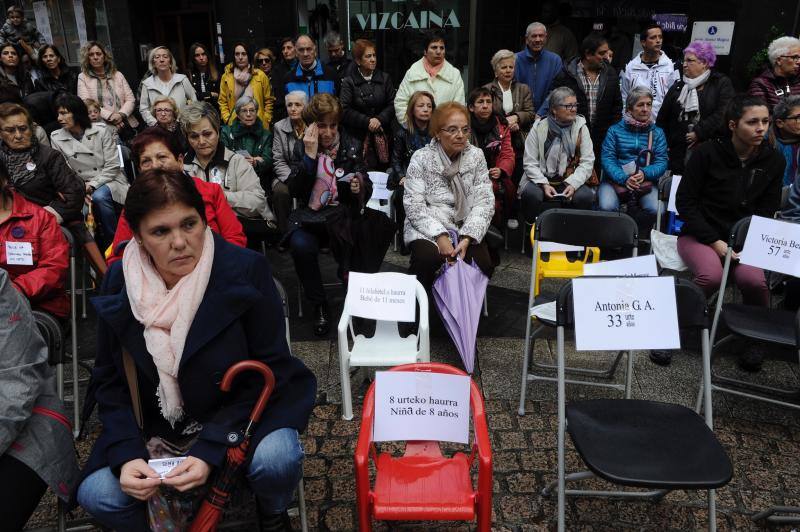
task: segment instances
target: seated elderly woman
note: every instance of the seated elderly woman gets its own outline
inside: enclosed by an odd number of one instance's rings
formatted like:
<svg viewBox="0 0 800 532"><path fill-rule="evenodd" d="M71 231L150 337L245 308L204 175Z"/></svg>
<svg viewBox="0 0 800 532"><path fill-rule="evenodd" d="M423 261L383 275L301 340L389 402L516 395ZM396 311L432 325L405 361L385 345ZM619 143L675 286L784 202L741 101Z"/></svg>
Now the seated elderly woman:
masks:
<svg viewBox="0 0 800 532"><path fill-rule="evenodd" d="M329 332L329 311L318 261L320 247L329 243L339 267L337 275L346 282L349 271L373 273L378 271L395 231L395 225L383 214L365 207L372 193L372 185L362 158L362 144L339 130L341 108L336 98L328 94L317 94L304 111L304 121L309 124L305 131L302 143L296 143L293 169L288 181L290 190L302 206L290 214L289 231L285 239L289 244L296 271L308 299L314 306L314 333L321 336Z"/></svg>
<svg viewBox="0 0 800 532"><path fill-rule="evenodd" d="M800 175L800 95L791 95L781 100L773 109L773 123L769 136L777 150L782 153L786 162L786 167L783 178L783 187L793 187L789 193L794 197L796 201L800 201L800 190L796 189L796 184ZM794 216L800 219L800 204L794 206L795 212Z"/></svg>
<svg viewBox="0 0 800 532"><path fill-rule="evenodd" d="M132 158L140 172L156 169L183 171L183 154L180 150L175 138L162 128L152 127L144 130L135 137L131 144ZM217 184L204 181L197 177L192 177L194 183L204 201L206 221L211 230L221 235L226 241L244 247L248 243L241 224L225 198L222 188ZM125 245L133 238L133 233L122 212L114 238L111 255L107 259L108 265L122 258Z"/></svg>
<svg viewBox="0 0 800 532"><path fill-rule="evenodd" d="M259 177L263 189L269 194L272 169L272 133L262 124L258 114L258 103L252 96L244 95L237 100L235 107L235 118L232 124L223 126L221 137L226 148L244 157L254 169Z"/></svg>
<svg viewBox="0 0 800 532"><path fill-rule="evenodd" d="M543 203L547 202L554 206L591 209L595 194L587 182L592 177L594 154L591 136L584 117L577 114L577 99L573 90L567 87L560 87L553 90L548 98L549 110L547 118L537 121L526 138L523 162L525 171L520 186L521 209L528 223L533 223L543 208Z"/></svg>
<svg viewBox="0 0 800 532"><path fill-rule="evenodd" d="M30 114L23 106L12 103L0 104L0 162L4 163L8 171L10 185L27 200L43 207L57 218L59 223L67 225L74 223L83 223L82 208L84 201L85 187L81 180L67 164L62 154L48 146L41 144L33 134L33 122Z"/></svg>
<svg viewBox="0 0 800 532"><path fill-rule="evenodd" d="M630 91L626 99L626 108L620 121L609 128L602 147L601 163L606 177L598 189L598 203L601 211L617 211L622 201L629 206L637 206L649 215L655 215L658 201L658 179L667 171L668 159L666 138L663 130L653 123L652 108L653 96L647 87L637 87Z"/></svg>
<svg viewBox="0 0 800 532"><path fill-rule="evenodd" d="M291 166L297 162L295 158L295 146L299 140L303 138L306 127L303 117L303 111L307 104L307 97L304 91L292 91L285 96L285 105L288 116L275 123L272 150L274 164L273 169L275 178L272 183L272 203L281 233L285 233L288 228L287 220L292 206L292 201L288 186L286 183L291 173Z"/></svg>
<svg viewBox="0 0 800 532"><path fill-rule="evenodd" d="M488 169L481 149L470 144L469 110L458 102L447 102L436 107L428 127L435 140L413 153L406 173L404 201L406 216L404 238L411 251L409 273L415 275L426 288L430 288L439 269L446 260L454 260L457 256L474 262L490 278L495 268L484 239L494 213L494 201ZM457 232L457 243L451 241L450 230Z"/></svg>
<svg viewBox="0 0 800 532"><path fill-rule="evenodd" d="M274 216L267 203L265 194L253 166L242 156L226 148L220 139L220 116L212 106L205 102L192 102L183 109L180 117L181 125L190 145L190 149L184 160L184 170L190 175L199 177L205 181L218 184L222 187L229 204L241 219L246 233L262 238L274 225Z"/></svg>
<svg viewBox="0 0 800 532"><path fill-rule="evenodd" d="M240 444L242 430L263 386L260 378L239 378L228 393L221 391L218 384L225 371L236 362L252 359L268 364L275 376L276 387L254 431L244 469L249 487L255 492L267 530L277 530L287 522L286 509L302 474L303 451L297 433L305 428L315 402L316 379L300 360L292 356L287 345L281 303L265 256L231 244L210 231L206 222L204 203L191 178L175 170L152 170L142 173L130 189L124 213L136 238L127 245L122 262L113 264L94 303L98 314L97 356L87 396L98 404L102 431L93 448L77 492L77 501L104 526L119 531L147 531L147 500L168 490L185 492L205 485L216 468L224 464L227 448ZM186 456L163 480L147 463L148 457ZM132 393L140 408L134 409L128 374L139 384ZM125 372L124 363L133 369Z"/></svg>
<svg viewBox="0 0 800 532"><path fill-rule="evenodd" d="M694 276L694 281L709 297L719 289L723 273L722 262L728 250L728 238L733 225L744 217L755 215L771 218L779 206L785 162L783 157L764 140L770 119L767 105L761 98L736 96L731 101L726 111L724 119L731 133L730 137L702 143L689 160L676 196L676 206L684 222L677 244L677 251ZM734 261L733 266L733 278L742 293L744 304L766 307L769 303L769 292L762 269ZM741 353L739 364L744 370L757 371L761 365L761 351L749 349ZM739 348L747 344L739 342Z"/></svg>
<svg viewBox="0 0 800 532"><path fill-rule="evenodd" d="M181 153L185 153L189 148L186 138L181 128L178 120L179 112L178 107L174 99L168 96L161 95L154 98L150 111L156 122L155 125L163 129L173 136L181 149Z"/></svg>
<svg viewBox="0 0 800 532"><path fill-rule="evenodd" d="M57 394L54 368L48 364L48 348L40 335L29 305L18 291L8 272L0 267L0 477L4 480L0 488L0 516L5 530L22 530L49 486L60 499L67 500L78 477L78 466L74 449L72 430Z"/></svg>
<svg viewBox="0 0 800 532"><path fill-rule="evenodd" d="M86 195L91 197L93 213L102 231L102 250L112 240L117 226L118 214L125 199L129 186L127 178L121 166L117 146L114 142L111 129L105 125L92 124L85 103L75 95L63 94L56 99L56 106L59 124L63 127L51 133L51 143L54 148L63 154L69 165L84 182Z"/></svg>
<svg viewBox="0 0 800 532"><path fill-rule="evenodd" d="M6 243L0 247L0 269L6 270L14 287L28 299L34 309L45 311L63 320L69 313L69 301L66 294L64 282L67 273L69 252L68 245L55 217L43 208L27 200L19 193L9 187L8 175L5 166L0 163L0 242Z"/></svg>

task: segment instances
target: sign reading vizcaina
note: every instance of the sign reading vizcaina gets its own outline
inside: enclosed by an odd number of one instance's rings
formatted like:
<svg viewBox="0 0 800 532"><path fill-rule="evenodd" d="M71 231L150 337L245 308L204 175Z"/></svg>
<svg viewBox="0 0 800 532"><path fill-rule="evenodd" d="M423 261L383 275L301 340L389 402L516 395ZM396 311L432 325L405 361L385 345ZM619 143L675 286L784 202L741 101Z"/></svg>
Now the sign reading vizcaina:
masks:
<svg viewBox="0 0 800 532"><path fill-rule="evenodd" d="M407 15L402 12L356 13L355 17L362 30L376 30L395 29L399 30L407 28L419 29L438 28L460 28L461 24L454 10L447 11L428 11L424 10L416 12L412 11Z"/></svg>

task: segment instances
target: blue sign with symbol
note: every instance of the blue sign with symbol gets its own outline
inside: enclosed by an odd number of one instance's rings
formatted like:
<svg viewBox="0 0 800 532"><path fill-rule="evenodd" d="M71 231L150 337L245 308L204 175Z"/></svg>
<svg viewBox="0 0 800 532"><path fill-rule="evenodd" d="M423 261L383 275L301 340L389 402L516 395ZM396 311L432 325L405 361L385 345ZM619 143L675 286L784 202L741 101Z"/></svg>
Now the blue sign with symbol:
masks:
<svg viewBox="0 0 800 532"><path fill-rule="evenodd" d="M717 33L718 29L716 26L710 26L708 29L708 34L710 35L714 35Z"/></svg>

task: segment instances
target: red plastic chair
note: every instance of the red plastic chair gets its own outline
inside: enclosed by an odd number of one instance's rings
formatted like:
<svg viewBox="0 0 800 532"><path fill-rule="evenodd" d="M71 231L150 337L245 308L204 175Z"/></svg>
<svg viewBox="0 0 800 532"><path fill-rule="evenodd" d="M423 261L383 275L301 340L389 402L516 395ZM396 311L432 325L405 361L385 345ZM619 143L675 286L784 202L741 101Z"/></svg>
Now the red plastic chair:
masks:
<svg viewBox="0 0 800 532"><path fill-rule="evenodd" d="M483 399L475 382L471 380L470 397L474 434L471 455L458 452L451 458L443 457L437 441L407 441L404 457L395 457L387 453L378 453L372 441L375 399L375 383L371 385L365 397L359 437L354 457L359 521L359 529L364 532L371 532L373 516L376 520L461 520L472 521L477 515L478 531L489 531L491 526L492 504L492 457ZM394 367L390 371L423 371L459 375L467 375L462 370L441 363L417 363ZM477 457L478 463L478 477L477 490L473 486L469 470ZM370 456L376 466L375 488L370 488L369 471Z"/></svg>

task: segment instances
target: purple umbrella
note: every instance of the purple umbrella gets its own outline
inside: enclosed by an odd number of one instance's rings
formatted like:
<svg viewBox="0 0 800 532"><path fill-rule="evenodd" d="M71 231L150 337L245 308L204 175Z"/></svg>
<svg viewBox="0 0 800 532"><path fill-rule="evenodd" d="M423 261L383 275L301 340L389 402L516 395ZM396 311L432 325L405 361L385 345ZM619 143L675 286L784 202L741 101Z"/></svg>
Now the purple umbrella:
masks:
<svg viewBox="0 0 800 532"><path fill-rule="evenodd" d="M488 279L474 262L469 263L457 258L455 262L443 265L440 273L434 282L432 289L436 307L449 334L457 347L467 373L472 374L474 367L476 335ZM451 231L451 238L457 243L457 235Z"/></svg>

